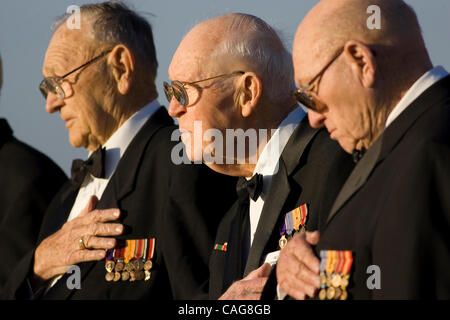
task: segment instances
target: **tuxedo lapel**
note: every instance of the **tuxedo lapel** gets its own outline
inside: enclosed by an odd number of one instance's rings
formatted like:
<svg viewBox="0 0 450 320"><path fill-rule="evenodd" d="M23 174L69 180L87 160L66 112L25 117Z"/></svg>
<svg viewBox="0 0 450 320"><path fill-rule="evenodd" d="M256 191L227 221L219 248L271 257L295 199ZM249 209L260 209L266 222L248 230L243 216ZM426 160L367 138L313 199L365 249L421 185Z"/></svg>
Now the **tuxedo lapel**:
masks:
<svg viewBox="0 0 450 320"><path fill-rule="evenodd" d="M352 196L356 192L364 185L375 166L379 157L382 144L382 137L380 136L377 140L357 164L342 188L337 197L329 215L327 219L327 225L338 211Z"/></svg>
<svg viewBox="0 0 450 320"><path fill-rule="evenodd" d="M332 219L345 204L366 182L369 176L374 169L395 147L409 129L419 117L431 107L439 104L449 96L450 76L447 76L430 87L399 115L374 143L355 167L339 193L327 219L327 225Z"/></svg>
<svg viewBox="0 0 450 320"><path fill-rule="evenodd" d="M104 193L105 200L101 199L99 206L101 208L109 208L110 205L114 205L128 194L133 191L136 178L144 151L156 132L163 127L168 126L173 124L173 121L168 114L165 108L161 107L153 114L136 136L131 143L119 163L115 172L111 178L110 183ZM107 190L114 187L115 201L113 200L106 198L112 190Z"/></svg>
<svg viewBox="0 0 450 320"><path fill-rule="evenodd" d="M285 147L280 158L278 171L273 178L266 198L264 204L249 255L244 274L245 277L252 271L258 268L265 248L275 228L283 207L288 197L291 190L291 179L289 178L299 163L306 148L319 130L309 127L307 116L297 126Z"/></svg>
<svg viewBox="0 0 450 320"><path fill-rule="evenodd" d="M118 207L119 201L133 191L136 178L141 163L141 159L147 146L156 132L163 127L173 124L172 120L169 116L165 108L161 107L150 117L131 142L121 159L102 196L97 205L96 209L106 209ZM73 290L67 289L66 283L67 279L70 275L66 273L48 292L46 298L50 298L54 295L60 299L67 299L73 294ZM85 279L96 263L101 263L104 261L92 261L79 264L81 271L81 282Z"/></svg>

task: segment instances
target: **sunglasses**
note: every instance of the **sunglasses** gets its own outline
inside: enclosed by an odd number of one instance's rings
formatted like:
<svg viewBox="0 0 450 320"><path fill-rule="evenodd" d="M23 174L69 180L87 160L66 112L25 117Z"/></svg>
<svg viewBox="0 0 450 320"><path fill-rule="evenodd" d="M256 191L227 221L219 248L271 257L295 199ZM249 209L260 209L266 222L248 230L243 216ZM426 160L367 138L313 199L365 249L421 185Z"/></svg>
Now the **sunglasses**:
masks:
<svg viewBox="0 0 450 320"><path fill-rule="evenodd" d="M65 99L65 94L64 90L62 86L62 80L68 76L81 69L91 64L101 58L107 55L112 50L107 50L80 66L60 77L46 77L40 82L39 88L44 98L47 99L49 91L61 99Z"/></svg>
<svg viewBox="0 0 450 320"><path fill-rule="evenodd" d="M321 102L316 93L311 90L313 83L320 78L325 72L332 64L343 52L343 47L336 52L336 53L328 64L325 65L317 75L313 77L311 81L307 82L309 83L303 87L292 92L293 98L298 102L302 104L309 109L314 111L319 112L323 109L324 103Z"/></svg>
<svg viewBox="0 0 450 320"><path fill-rule="evenodd" d="M175 81L171 81L171 85L167 82L163 81L163 86L165 95L169 103L171 102L172 98L175 98L183 107L187 107L189 104L189 98L185 88L186 85L193 85L202 82L215 79L222 77L229 77L239 75L246 73L243 71L236 71L228 74L224 74L192 82Z"/></svg>

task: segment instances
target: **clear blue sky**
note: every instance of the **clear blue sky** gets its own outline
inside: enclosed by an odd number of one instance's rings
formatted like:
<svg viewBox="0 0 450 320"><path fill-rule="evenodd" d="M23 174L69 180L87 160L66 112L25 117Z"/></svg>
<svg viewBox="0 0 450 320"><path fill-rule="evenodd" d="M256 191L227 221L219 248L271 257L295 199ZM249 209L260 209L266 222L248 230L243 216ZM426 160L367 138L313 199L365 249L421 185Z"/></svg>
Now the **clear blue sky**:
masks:
<svg viewBox="0 0 450 320"><path fill-rule="evenodd" d="M0 98L0 117L6 117L18 138L48 155L68 173L70 169L72 158L86 158L87 152L83 149L73 149L67 139L67 133L63 122L57 114L50 115L45 112L45 103L38 89L38 85L42 78L41 68L46 49L52 34L50 27L53 20L66 11L67 7L73 4L80 5L88 2L71 0L2 0L0 6L0 53L3 59L4 73L4 83ZM226 13L241 12L253 14L262 18L281 32L283 38L290 50L295 31L300 21L317 0L193 0L186 1L177 0L128 0L127 4L147 17L153 28L159 64L157 83L160 94L159 102L167 106L162 90L161 82L167 79L167 69L172 56L183 36L198 22ZM422 27L426 43L434 65L442 65L450 71L450 0L405 0L415 9Z"/></svg>

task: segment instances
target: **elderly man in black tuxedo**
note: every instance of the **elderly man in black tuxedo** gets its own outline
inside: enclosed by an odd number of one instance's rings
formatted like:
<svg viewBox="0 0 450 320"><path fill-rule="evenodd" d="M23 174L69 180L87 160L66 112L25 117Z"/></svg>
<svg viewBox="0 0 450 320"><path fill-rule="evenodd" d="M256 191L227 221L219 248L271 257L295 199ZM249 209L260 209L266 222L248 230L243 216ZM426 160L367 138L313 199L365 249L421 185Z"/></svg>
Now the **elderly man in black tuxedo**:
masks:
<svg viewBox="0 0 450 320"><path fill-rule="evenodd" d="M200 23L191 30L181 42L168 69L172 84L165 83L166 94L170 101L169 114L178 118L183 141L191 160L202 160L215 171L234 176L239 176L238 189L239 199L223 219L218 231L210 265L210 286L209 299L258 299L271 270L268 263L275 264L279 251L280 234L286 213L304 204L308 207L308 216L305 224L306 230L317 230L327 217L321 213L328 212L335 197L353 165L351 159L328 136L325 130L314 129L309 126L305 112L293 99L291 94L294 89L292 60L277 34L269 25L259 18L245 14L229 14ZM307 238L315 236L307 232Z"/></svg>
<svg viewBox="0 0 450 320"><path fill-rule="evenodd" d="M330 212L314 254L308 243L299 238L294 238L280 255L277 275L280 286L291 296L301 299L306 296L305 287L319 283L319 271L323 278L335 273L337 281L322 281L318 298L325 299L450 299L450 196L450 77L443 67L433 67L422 37L415 11L401 0L351 0L339 1L323 0L310 11L297 30L293 51L296 80L301 89L296 96L310 108L309 119L313 127L326 126L332 138L338 141L344 150L353 154L358 163L340 192ZM330 252L351 252L353 261L345 274L335 272ZM380 29L367 28L367 10L368 6L377 6L381 14ZM293 268L302 270L296 274L292 273ZM338 281L343 275L348 279ZM351 259L338 260L351 262Z"/></svg>
<svg viewBox="0 0 450 320"><path fill-rule="evenodd" d="M159 105L154 82L157 68L157 62L151 27L144 19L121 3L108 2L81 6L81 29L68 28L68 14L56 24L56 30L50 42L43 65L44 80L39 84L46 101L46 110L50 113L59 113L68 130L70 143L75 147L83 147L90 151L89 161L75 161L72 168L72 178L55 197L47 211L37 247L26 255L18 265L7 286L9 297L29 297L49 299L148 299L194 298L206 291L210 250L221 213L234 201L234 180L217 174L205 166L190 164L175 165L171 150L177 145L170 139L175 128L165 108Z"/></svg>
<svg viewBox="0 0 450 320"><path fill-rule="evenodd" d="M0 184L2 188L0 195L0 255L2 259L0 266L0 289L10 276L12 269L27 252L32 249L36 242L45 211L53 197L67 180L66 176L58 166L46 156L15 138L7 120L0 118ZM0 57L0 90L2 86L2 61Z"/></svg>

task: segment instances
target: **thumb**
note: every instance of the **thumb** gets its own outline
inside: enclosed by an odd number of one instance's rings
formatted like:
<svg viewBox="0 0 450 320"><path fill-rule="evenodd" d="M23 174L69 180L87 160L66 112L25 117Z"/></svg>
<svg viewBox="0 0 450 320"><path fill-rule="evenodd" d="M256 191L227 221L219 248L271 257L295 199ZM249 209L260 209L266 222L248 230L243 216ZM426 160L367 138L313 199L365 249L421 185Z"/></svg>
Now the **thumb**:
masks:
<svg viewBox="0 0 450 320"><path fill-rule="evenodd" d="M79 217L80 217L84 216L95 209L98 202L98 198L94 195L90 197L88 202L84 209L80 212Z"/></svg>
<svg viewBox="0 0 450 320"><path fill-rule="evenodd" d="M309 244L313 245L317 245L317 242L318 244L320 238L320 234L319 231L315 231L313 232L306 232L306 240Z"/></svg>
<svg viewBox="0 0 450 320"><path fill-rule="evenodd" d="M246 278L244 279L249 280L251 280L264 277L268 277L270 274L272 269L269 263L264 263L262 266L248 274Z"/></svg>

